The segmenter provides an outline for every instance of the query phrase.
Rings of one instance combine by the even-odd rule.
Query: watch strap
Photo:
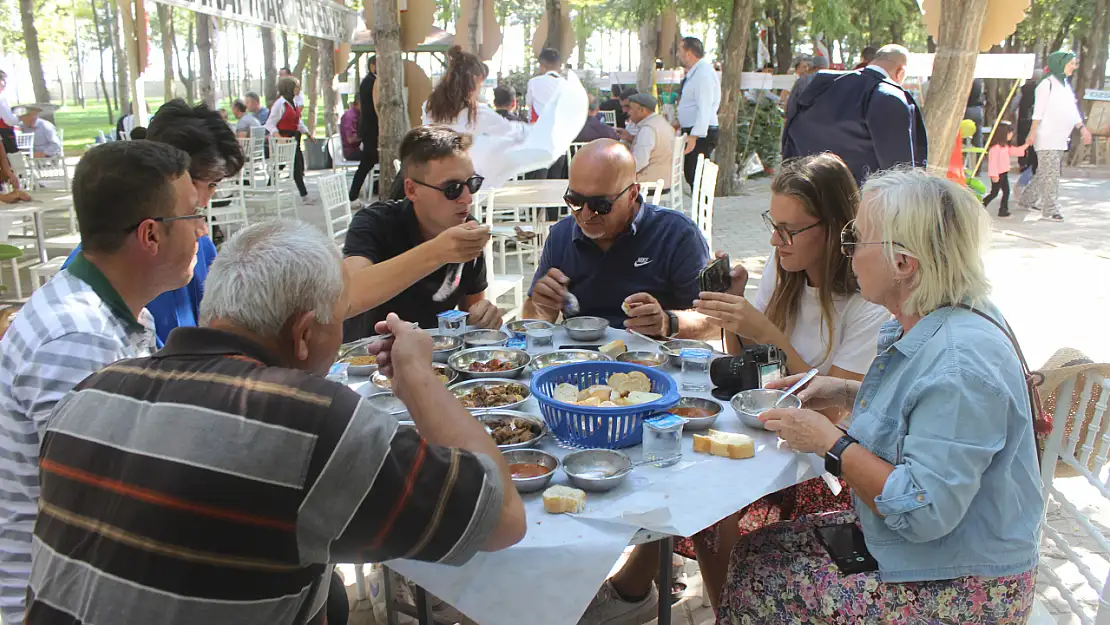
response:
[[[828,472],[837,477],[841,476],[841,460],[843,453],[850,445],[859,442],[854,438],[846,433],[838,439],[825,455],[825,467]]]
[[[669,320],[669,333],[667,334],[667,338],[672,338],[678,335],[679,331],[679,318],[673,311],[665,311],[666,314]]]

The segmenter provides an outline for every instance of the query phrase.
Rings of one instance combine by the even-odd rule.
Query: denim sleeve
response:
[[[886,481],[881,495],[875,499],[876,508],[889,528],[910,542],[919,543],[935,540],[948,534],[959,524],[980,487],[981,479],[996,453],[1004,447],[1008,415],[1012,412],[1011,397],[975,375],[951,370],[925,383],[908,417],[908,430],[904,437],[901,459]]]

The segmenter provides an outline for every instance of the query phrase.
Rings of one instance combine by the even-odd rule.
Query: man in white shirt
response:
[[[704,58],[704,45],[701,40],[694,37],[684,37],[678,47],[678,58],[686,73],[681,85],[681,93],[677,111],[678,122],[686,137],[684,171],[687,182],[693,186],[698,154],[703,154],[709,159],[719,139],[718,113],[721,97],[720,80],[709,61]]]
[[[44,120],[39,117],[41,110],[38,106],[25,106],[25,111],[20,117],[20,128],[22,132],[34,133],[33,152],[34,158],[51,158],[61,156],[63,150],[61,141],[58,136],[56,128],[51,122]]]
[[[561,64],[561,57],[557,50],[550,48],[544,48],[538,56],[541,74],[530,79],[527,84],[526,103],[531,110],[531,116],[530,121],[534,123],[542,113],[544,109],[554,98],[557,93],[566,83],[559,71]]]
[[[647,94],[637,93],[629,97],[629,116],[639,129],[632,141],[631,148],[637,172],[636,177],[637,182],[653,182],[662,179],[669,188],[675,135],[673,128],[664,118],[656,113],[657,103],[655,98]]]

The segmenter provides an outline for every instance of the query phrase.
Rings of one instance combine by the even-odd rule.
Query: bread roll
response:
[[[554,485],[545,490],[542,496],[545,511],[552,514],[571,513],[579,513],[584,511],[586,503],[586,496],[585,491],[561,485]]]
[[[742,459],[755,457],[754,439],[749,436],[738,433],[732,433],[709,430],[706,435],[693,434],[693,450],[698,453],[704,453],[734,459]]]

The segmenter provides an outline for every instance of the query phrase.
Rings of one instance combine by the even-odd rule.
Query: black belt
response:
[[[707,129],[707,134],[711,131],[719,131],[719,126],[709,126]],[[689,134],[693,127],[684,127],[680,129],[684,133]]]

